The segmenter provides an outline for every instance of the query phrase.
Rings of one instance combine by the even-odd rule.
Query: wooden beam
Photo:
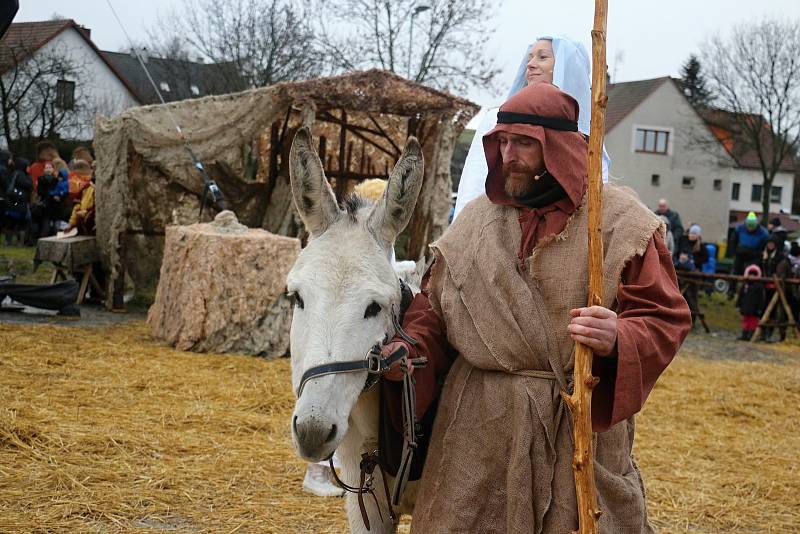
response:
[[[326,136],[319,136],[319,145],[318,152],[320,161],[324,162],[326,161],[327,141]]]
[[[387,140],[392,146],[398,155],[402,154],[402,150],[396,145],[389,135],[381,126],[377,120],[370,114],[369,118],[372,123]]]
[[[338,169],[340,176],[337,180],[336,189],[336,196],[338,200],[342,199],[347,189],[346,181],[343,177],[348,170],[346,167],[346,155],[347,133],[347,115],[346,110],[342,109],[341,114],[339,145],[339,150]]]
[[[386,148],[363,134],[365,133],[369,133],[385,139],[394,146],[390,139],[379,132],[355,125],[347,124],[343,126],[352,134],[356,137],[362,140],[395,159],[399,159],[402,152],[398,148],[396,152]],[[342,127],[341,121],[332,117],[321,114],[319,119],[321,121],[336,124]]]

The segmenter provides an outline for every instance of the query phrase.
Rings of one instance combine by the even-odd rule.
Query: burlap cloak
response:
[[[572,442],[569,415],[558,395],[561,388],[571,389],[573,343],[567,331],[570,309],[584,306],[587,298],[587,215],[584,203],[573,215],[564,231],[553,239],[538,243],[523,272],[517,269],[517,245],[520,241],[520,228],[515,208],[493,204],[484,196],[471,203],[442,239],[433,245],[436,261],[430,283],[430,303],[446,324],[449,343],[460,353],[445,383],[412,524],[412,533],[501,532],[567,533],[577,528],[575,493],[571,466]],[[601,510],[600,531],[608,534],[653,532],[647,520],[643,482],[631,454],[635,421],[631,418],[596,436],[595,470]],[[655,231],[664,231],[660,222],[630,191],[608,184],[603,191],[603,236],[605,245],[603,305],[613,309],[622,271],[632,257],[643,254]]]

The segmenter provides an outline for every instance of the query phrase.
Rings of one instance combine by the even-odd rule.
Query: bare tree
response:
[[[184,0],[180,11],[173,11],[167,19],[161,19],[149,33],[155,49],[163,54],[188,54],[222,65],[234,65],[239,75],[239,87],[231,87],[238,90],[313,77],[320,72],[320,57],[315,48],[310,45],[312,37],[310,28],[298,2],[290,0]]]
[[[709,87],[717,96],[716,104],[726,112],[731,122],[731,141],[742,151],[751,151],[756,155],[763,177],[762,200],[762,219],[765,224],[769,216],[772,184],[777,173],[791,162],[800,147],[800,21],[776,20],[766,20],[756,23],[737,26],[728,37],[716,36],[710,40],[702,55]]]
[[[311,12],[316,13],[314,30],[317,46],[325,52],[331,67],[336,70],[350,70],[376,67],[393,72],[416,82],[452,91],[463,92],[472,87],[490,86],[498,73],[498,66],[486,55],[487,45],[495,30],[487,26],[502,3],[495,0],[430,0],[422,3],[417,0],[306,0]]]
[[[0,109],[2,113],[2,133],[9,147],[21,141],[55,137],[65,129],[78,130],[91,119],[91,103],[84,92],[76,89],[78,82],[84,78],[85,65],[70,57],[64,50],[56,49],[34,53],[21,46],[5,47],[2,54],[5,60],[0,78]]]

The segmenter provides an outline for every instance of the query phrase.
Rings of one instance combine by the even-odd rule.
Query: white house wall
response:
[[[739,183],[739,200],[733,200],[731,196],[731,210],[761,213],[762,206],[760,201],[756,202],[751,201],[751,194],[753,185],[759,185],[763,184],[763,178],[761,170],[741,169],[734,169],[731,178],[731,189],[734,183]],[[772,186],[782,187],[781,197],[781,201],[771,203],[770,212],[775,213],[782,212],[787,213],[791,213],[792,202],[794,187],[794,176],[790,173],[783,172],[776,174]]]
[[[87,140],[93,137],[94,114],[98,113],[107,116],[113,116],[130,107],[139,105],[136,99],[110,68],[86,42],[75,28],[67,28],[35,53],[38,54],[56,53],[64,55],[77,65],[82,65],[82,76],[78,79],[68,79],[75,82],[75,101],[85,97],[89,107],[87,116],[81,118],[79,126],[61,128],[59,132],[61,138]],[[54,86],[57,81],[54,77],[51,81]]]
[[[672,208],[679,213],[685,228],[694,222],[702,227],[704,241],[719,242],[726,240],[730,205],[730,180],[732,160],[704,125],[702,121],[671,82],[666,81],[607,134],[605,144],[612,160],[611,175],[618,183],[633,188],[649,208],[654,209],[659,199],[666,198]],[[671,132],[667,155],[635,152],[635,129],[640,128],[665,130]],[[684,177],[694,177],[694,188],[686,188],[682,185]],[[659,175],[659,186],[651,185],[652,175]],[[720,190],[714,190],[714,180],[720,180]],[[698,142],[698,136],[706,142]]]

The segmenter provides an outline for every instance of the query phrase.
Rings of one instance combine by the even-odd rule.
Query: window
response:
[[[58,80],[56,86],[56,100],[55,102],[57,107],[63,110],[70,110],[74,109],[75,103],[75,82],[64,80]]]
[[[695,179],[694,177],[684,176],[682,180],[682,187],[688,189],[693,189],[695,185]]]
[[[753,184],[751,191],[751,202],[761,202],[762,198],[762,184]]]
[[[197,96],[200,94],[200,91],[198,86],[194,84],[193,83],[190,87],[190,92],[191,90],[192,95]]]
[[[782,186],[772,186],[771,189],[770,202],[775,203],[781,203],[782,197]]]
[[[732,183],[731,198],[731,200],[738,201],[740,197],[740,192],[741,184],[739,183]]]
[[[637,128],[635,140],[635,150],[639,152],[659,154],[667,154],[669,143],[669,132],[665,131],[653,130]]]
[[[661,186],[660,185],[660,175],[656,174],[652,174],[654,175],[651,175],[651,185],[655,187]]]
[[[159,85],[160,90],[164,92],[170,92],[170,87],[168,83],[164,81],[161,81]]]
[[[713,190],[717,191],[721,191],[722,189],[722,180],[720,179],[714,179],[713,182]]]

